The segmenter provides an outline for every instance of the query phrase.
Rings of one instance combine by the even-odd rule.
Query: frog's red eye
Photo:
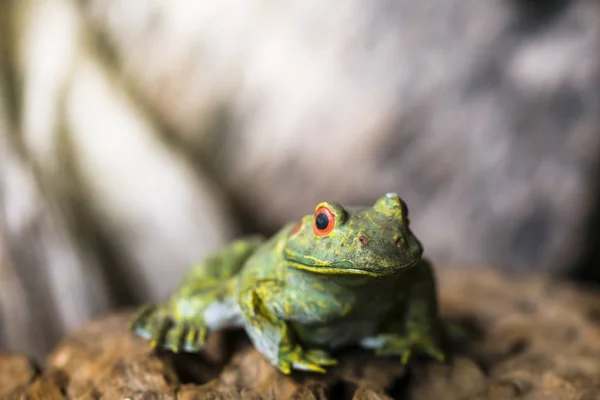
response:
[[[316,210],[315,215],[315,219],[314,223],[313,228],[315,235],[319,236],[323,236],[329,234],[333,229],[335,225],[335,216],[328,207],[321,207]]]

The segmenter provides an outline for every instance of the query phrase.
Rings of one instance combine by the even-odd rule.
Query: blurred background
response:
[[[414,230],[424,244],[427,255],[439,264],[489,266],[513,272],[541,271],[565,279],[598,280],[600,136],[600,5],[599,1],[384,0],[329,2],[306,0],[301,2],[157,0],[3,0],[0,4],[0,347],[43,357],[63,334],[93,317],[117,308],[168,298],[191,263],[240,235],[257,231],[269,236],[285,223],[313,211],[318,201],[333,200],[348,205],[368,205],[385,192],[396,191],[408,202]]]

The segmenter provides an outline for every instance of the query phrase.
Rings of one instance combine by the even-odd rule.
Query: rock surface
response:
[[[324,376],[298,373],[290,377],[278,373],[251,347],[242,331],[212,335],[205,351],[199,355],[174,356],[169,353],[152,353],[145,341],[130,334],[125,327],[131,312],[127,310],[93,321],[64,339],[48,358],[44,369],[40,374],[26,358],[16,355],[0,355],[0,398],[17,398],[27,394],[34,398],[108,399],[124,398],[164,399],[327,399],[331,398],[374,399],[542,399],[595,399],[600,397],[600,294],[538,276],[511,277],[482,267],[476,268],[444,268],[439,270],[440,296],[443,314],[468,328],[471,336],[464,346],[455,349],[453,359],[446,365],[421,360],[405,370],[395,359],[377,358],[364,351],[349,349],[339,353],[340,364]]]

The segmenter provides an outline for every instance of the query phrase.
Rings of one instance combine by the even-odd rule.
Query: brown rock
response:
[[[446,365],[419,359],[408,371],[394,358],[375,358],[370,352],[350,348],[339,353],[339,365],[324,376],[300,372],[287,377],[273,368],[250,345],[243,332],[229,332],[212,336],[207,351],[197,355],[176,355],[152,352],[147,342],[129,333],[125,327],[132,312],[124,311],[93,321],[63,340],[48,359],[45,371],[38,376],[27,358],[13,355],[0,356],[0,394],[16,396],[26,393],[35,398],[63,396],[75,399],[159,398],[184,400],[209,399],[394,399],[409,397],[413,399],[592,399],[600,397],[600,295],[566,283],[539,276],[507,276],[482,267],[474,269],[464,268],[444,268],[439,270],[440,298],[443,315],[462,324],[469,332],[469,339],[453,349],[453,357]]]
[[[14,354],[5,353],[0,355],[0,398],[11,397],[17,397],[36,376],[36,369],[30,360],[26,357]]]
[[[172,368],[163,360],[149,353],[147,344],[127,332],[126,327],[129,313],[119,313],[91,323],[72,336],[66,338],[57,349],[48,359],[48,368],[66,371],[70,377],[67,393],[74,398],[89,396],[93,393],[100,393],[108,398],[121,398],[134,395],[139,392],[173,394],[178,380]]]

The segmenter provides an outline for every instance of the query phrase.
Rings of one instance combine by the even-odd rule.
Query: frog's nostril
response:
[[[368,242],[367,238],[361,235],[358,238],[358,240],[361,246],[363,246],[363,247],[367,245],[368,243]]]
[[[395,239],[395,245],[398,247],[402,247],[405,243],[403,239],[401,238],[403,237],[398,237],[396,238]]]

